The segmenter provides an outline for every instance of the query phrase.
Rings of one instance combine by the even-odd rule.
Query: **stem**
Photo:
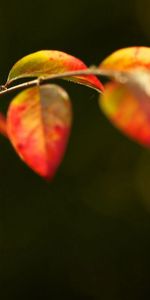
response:
[[[40,83],[47,82],[51,80],[63,78],[80,75],[98,75],[110,77],[112,76],[115,77],[121,77],[122,73],[109,70],[105,70],[94,67],[93,67],[83,70],[72,71],[56,74],[51,75],[47,77],[40,77],[36,79],[23,83],[16,85],[17,86],[8,87],[11,82],[7,82],[6,84],[1,86],[0,95],[6,94],[16,90],[24,88],[31,87]]]
[[[31,81],[16,85],[17,86],[13,86],[9,88],[6,87],[6,85],[2,85],[1,88],[0,92],[0,96],[4,94],[11,93],[9,92],[15,91],[19,89],[33,86],[38,84],[38,79],[34,79],[36,80],[31,80]]]

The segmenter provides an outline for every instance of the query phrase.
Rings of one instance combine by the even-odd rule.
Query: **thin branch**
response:
[[[74,76],[83,75],[98,75],[110,77],[112,76],[115,77],[122,76],[122,73],[120,72],[116,72],[116,75],[114,71],[108,70],[104,70],[94,67],[93,67],[83,70],[72,71],[56,74],[51,75],[47,77],[42,77],[23,83],[19,84],[15,86],[9,87],[7,86],[12,82],[8,82],[4,85],[0,86],[0,96],[23,88],[31,87],[35,85],[38,85],[39,83],[48,82],[51,80],[70,77]]]
[[[38,84],[38,79],[34,79],[36,80],[31,80],[31,81],[19,84],[15,86],[9,87],[11,88],[6,88],[5,85],[2,85],[0,88],[1,88],[0,92],[0,96],[4,94],[5,94],[15,91],[19,89],[30,87]]]

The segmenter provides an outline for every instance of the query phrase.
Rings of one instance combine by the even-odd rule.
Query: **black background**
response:
[[[150,299],[149,287],[150,277],[150,152],[130,141],[114,128],[100,111],[97,102],[98,94],[88,88],[60,81],[59,83],[67,89],[72,100],[74,113],[74,120],[72,132],[68,148],[64,160],[55,177],[51,183],[46,183],[20,161],[8,141],[0,136],[0,299],[84,299],[119,300]],[[150,2],[145,0],[133,1],[108,0],[54,1],[0,1],[0,69],[1,83],[4,83],[10,68],[17,60],[25,55],[41,49],[54,49],[65,51],[82,59],[88,64],[97,64],[105,57],[116,49],[134,45],[150,45]],[[9,102],[15,94],[1,97],[1,110],[5,111]]]

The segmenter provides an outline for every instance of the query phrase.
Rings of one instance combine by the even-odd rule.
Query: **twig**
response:
[[[38,85],[39,83],[48,82],[51,80],[70,77],[74,76],[83,75],[98,75],[110,77],[113,76],[113,77],[117,76],[121,76],[123,74],[120,72],[116,72],[116,75],[114,71],[108,70],[104,70],[94,67],[92,67],[84,70],[71,71],[57,74],[55,74],[51,75],[47,77],[40,77],[36,79],[10,87],[8,87],[11,83],[11,81],[6,83],[5,85],[0,86],[0,96],[17,90],[20,89],[35,86],[33,85]],[[96,90],[98,90],[97,88]]]

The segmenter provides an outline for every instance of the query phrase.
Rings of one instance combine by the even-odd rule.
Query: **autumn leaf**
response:
[[[59,74],[70,71],[85,70],[88,68],[82,61],[77,58],[66,53],[60,51],[50,50],[42,50],[28,55],[19,60],[11,69],[8,77],[7,84],[8,85],[15,80],[22,78],[31,77],[49,77],[50,75]],[[96,76],[92,75],[77,75],[79,76],[74,76],[63,78],[65,79],[79,83],[93,88],[99,91],[103,91],[103,86]]]
[[[131,88],[137,89],[150,94],[150,48],[146,47],[131,47],[122,49],[116,51],[110,55],[105,59],[102,62],[99,66],[100,71],[103,73],[111,79],[122,84],[126,84],[127,85]]]
[[[99,67],[99,68],[107,70],[117,71],[121,71],[125,72],[138,69],[145,69],[150,70],[150,48],[148,47],[127,47],[129,48],[124,48],[116,51],[103,60]]]
[[[108,83],[105,87],[105,93],[99,97],[99,104],[102,110],[112,123],[125,134],[139,143],[148,147],[150,147],[150,97],[143,93],[138,93],[134,94],[133,90],[131,90],[126,85],[122,85],[118,83]]]
[[[99,68],[108,71],[110,75],[112,82],[106,85],[104,94],[99,98],[99,103],[102,110],[108,117],[113,124],[123,132],[131,138],[143,145],[150,147],[150,48],[146,47],[131,47],[122,49],[115,52],[109,56],[100,64]]]
[[[53,177],[64,155],[70,132],[72,117],[72,112],[71,105],[68,94],[60,87],[56,85],[43,85],[39,87],[38,86],[27,89],[14,98],[9,107],[7,117],[7,129],[10,140],[16,151],[25,163],[40,175],[49,180]]]
[[[6,120],[5,116],[1,113],[0,114],[0,133],[5,136],[7,136],[7,131]]]

